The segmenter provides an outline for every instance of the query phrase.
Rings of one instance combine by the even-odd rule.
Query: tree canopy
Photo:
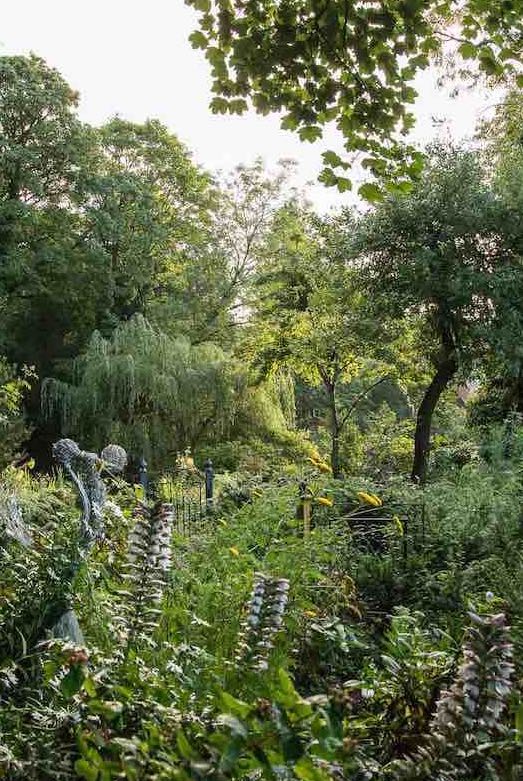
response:
[[[407,196],[390,198],[361,221],[355,248],[361,253],[361,261],[368,276],[368,289],[378,309],[397,318],[418,317],[420,324],[420,348],[434,366],[435,374],[422,399],[418,412],[413,475],[423,481],[426,473],[432,414],[441,395],[460,369],[470,374],[487,352],[501,313],[497,306],[504,294],[505,272],[511,253],[502,233],[504,208],[486,184],[478,159],[473,153],[446,147],[436,147],[432,151],[424,177]],[[522,283],[521,276],[517,274],[512,281],[518,288]]]
[[[478,70],[490,78],[513,74],[521,81],[523,26],[522,3],[484,0],[395,0],[391,3],[341,0],[300,0],[294,2],[266,0],[187,0],[199,13],[199,28],[190,37],[193,47],[203,49],[211,67],[213,98],[210,105],[214,112],[243,113],[251,103],[259,113],[283,112],[282,127],[296,131],[304,142],[321,139],[325,126],[332,122],[341,133],[348,157],[343,158],[333,151],[325,152],[321,181],[344,190],[352,185],[345,172],[351,164],[353,153],[362,153],[362,166],[393,190],[407,188],[410,179],[419,175],[422,165],[420,153],[404,144],[401,137],[407,135],[414,121],[410,106],[418,96],[413,84],[416,75],[441,53],[445,43],[451,41],[457,45],[458,56],[471,62],[470,77]],[[359,189],[362,196],[373,200],[381,193],[377,184],[366,183]]]

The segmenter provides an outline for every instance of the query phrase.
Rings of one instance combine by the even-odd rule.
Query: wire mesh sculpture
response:
[[[112,474],[117,474],[123,471],[127,463],[127,455],[125,450],[117,445],[111,444],[105,447],[99,456],[95,453],[81,450],[76,442],[70,439],[61,439],[53,445],[53,455],[56,461],[61,465],[68,476],[77,488],[82,506],[82,513],[80,521],[83,541],[88,549],[95,541],[103,539],[105,532],[103,517],[103,512],[107,499],[107,491],[101,475],[103,469]]]
[[[105,447],[99,456],[95,453],[82,451],[76,442],[70,439],[61,439],[53,445],[53,455],[77,489],[81,504],[79,545],[76,560],[71,563],[70,577],[72,581],[84,556],[97,541],[103,540],[105,533],[103,514],[107,501],[107,490],[102,478],[102,470],[115,475],[123,471],[127,463],[127,452],[118,445],[111,444]],[[51,634],[71,641],[78,645],[83,644],[83,638],[77,618],[72,607],[68,606],[51,629]]]

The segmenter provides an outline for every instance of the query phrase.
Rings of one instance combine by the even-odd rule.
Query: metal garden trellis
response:
[[[167,473],[154,485],[150,479],[147,462],[143,456],[139,459],[138,470],[138,484],[142,487],[145,497],[152,497],[159,492],[172,507],[176,531],[184,535],[189,535],[197,530],[203,520],[211,514],[214,508],[214,468],[210,458],[205,462],[203,472],[194,468],[190,470]]]
[[[409,517],[404,515],[382,515],[383,507],[374,508],[362,507],[343,515],[342,518],[350,527],[355,539],[361,542],[371,542],[382,536],[386,526],[392,522],[399,521],[403,528],[401,544],[403,561],[406,561],[409,553],[409,543],[413,543],[412,535],[410,527]],[[305,481],[301,481],[298,486],[299,494],[296,515],[297,519],[302,522],[302,533],[304,537],[308,537],[315,526],[320,522],[314,504],[313,495]],[[421,522],[422,538],[424,543],[425,532],[424,505],[422,509]]]

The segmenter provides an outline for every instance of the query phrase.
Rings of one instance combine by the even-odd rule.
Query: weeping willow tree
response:
[[[79,437],[84,445],[98,449],[109,441],[117,442],[136,455],[143,453],[158,466],[169,461],[176,452],[188,448],[192,449],[225,436],[233,429],[237,412],[243,405],[248,388],[247,378],[219,347],[212,344],[191,345],[185,338],[171,338],[155,329],[140,315],[119,325],[109,340],[95,332],[85,353],[75,361],[71,383],[50,378],[43,383],[42,406],[45,417],[59,420],[63,435]]]

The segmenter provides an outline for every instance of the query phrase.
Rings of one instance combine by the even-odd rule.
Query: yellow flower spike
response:
[[[371,506],[376,507],[382,506],[382,500],[374,494],[371,494],[361,491],[357,492],[357,496],[360,500],[362,502]]]
[[[334,504],[332,500],[326,497],[316,497],[316,502],[321,505],[328,507],[332,507],[333,505]]]
[[[314,618],[318,615],[316,611],[312,610],[304,610],[303,613],[307,618]]]
[[[393,516],[392,520],[400,536],[404,536],[404,527],[400,519],[396,514],[395,516]]]
[[[233,546],[228,549],[233,556],[238,557],[240,554],[239,550],[234,546]]]
[[[317,466],[320,471],[325,474],[330,473],[332,473],[332,468],[327,463],[323,462],[319,462],[318,461]]]

